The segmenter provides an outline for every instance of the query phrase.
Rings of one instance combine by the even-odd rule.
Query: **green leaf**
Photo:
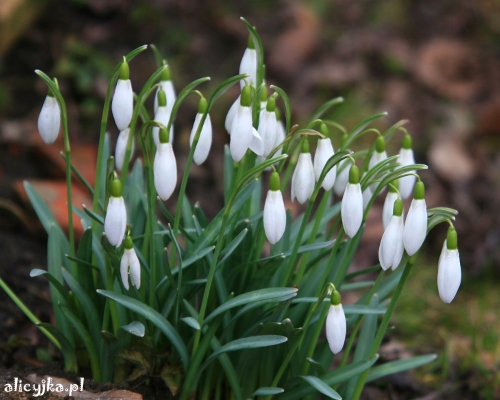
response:
[[[76,372],[78,367],[75,351],[71,344],[68,340],[62,333],[59,329],[52,325],[47,323],[40,323],[35,324],[39,327],[45,329],[56,338],[61,346],[61,351],[63,355],[64,359],[65,369],[67,370]]]
[[[275,395],[280,394],[284,392],[284,389],[277,387],[262,387],[258,389],[251,395],[251,397],[269,395]]]
[[[220,259],[217,265],[218,266],[222,265],[223,262],[235,251],[238,246],[242,241],[248,232],[248,228],[245,228],[222,250],[220,255]]]
[[[188,325],[196,330],[200,330],[201,328],[198,321],[195,318],[191,317],[185,317],[180,319],[185,322]]]
[[[215,309],[210,315],[206,317],[203,323],[204,325],[218,315],[221,314],[230,309],[236,307],[259,301],[271,302],[275,302],[277,298],[291,298],[297,296],[298,289],[294,288],[282,288],[279,287],[275,288],[269,288],[252,291],[235,297]]]
[[[280,88],[274,85],[271,85],[270,88],[277,92],[283,102],[285,114],[286,127],[285,134],[288,135],[290,131],[291,127],[291,120],[292,110],[291,103],[286,93]]]
[[[318,109],[315,113],[311,116],[307,125],[308,126],[315,120],[319,118],[326,113],[329,109],[335,105],[342,103],[345,100],[341,97],[337,97],[330,100],[325,103],[320,107]]]
[[[159,329],[162,331],[179,353],[185,371],[189,365],[189,355],[184,343],[175,329],[162,315],[152,308],[147,305],[142,303],[139,301],[123,295],[104,290],[97,290],[98,293],[119,303],[125,307],[135,312],[148,320]]]
[[[104,225],[104,218],[100,215],[89,209],[84,205],[83,207],[83,211],[91,218],[99,223],[99,224]]]
[[[332,399],[338,400],[342,400],[341,396],[334,390],[328,385],[320,379],[314,376],[299,376],[321,393]]]
[[[65,302],[67,299],[68,293],[66,289],[64,287],[52,274],[47,271],[40,269],[34,269],[30,271],[30,277],[44,276],[44,277],[48,279],[51,284],[55,287],[64,300]]]
[[[214,103],[232,86],[237,83],[242,79],[244,79],[246,74],[241,74],[232,77],[226,80],[219,85],[217,87],[214,91],[209,100],[208,105],[208,111],[210,111]]]
[[[352,129],[348,135],[348,137],[343,146],[343,149],[346,149],[350,147],[350,146],[359,134],[372,122],[377,119],[387,115],[389,113],[385,112],[381,112],[381,113],[376,114],[369,117],[364,120],[358,124]]]
[[[383,377],[389,375],[397,373],[411,369],[417,368],[433,361],[438,357],[434,354],[430,354],[428,355],[418,356],[400,360],[389,362],[373,368],[370,372],[366,380],[366,383]]]
[[[134,321],[126,325],[121,326],[121,330],[122,329],[129,333],[139,337],[144,337],[145,333],[145,328],[143,324],[142,323],[137,321]]]
[[[346,283],[342,283],[342,286],[338,289],[344,291],[352,290],[356,290],[364,288],[373,286],[374,282],[375,281],[358,281],[360,282]]]

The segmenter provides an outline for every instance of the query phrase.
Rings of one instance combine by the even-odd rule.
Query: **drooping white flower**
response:
[[[316,181],[319,181],[320,176],[327,162],[334,154],[334,150],[330,138],[327,137],[318,139],[316,151],[314,158],[314,168]],[[335,164],[326,175],[322,183],[322,187],[326,190],[330,190],[334,185],[336,177],[337,168]],[[321,124],[320,132],[325,135],[329,133],[325,124]]]
[[[247,48],[246,48],[241,61],[239,69],[239,74],[248,74],[248,77],[246,79],[250,85],[257,86],[257,53],[251,36],[249,36]],[[240,84],[242,90],[245,85],[245,81],[241,79]]]
[[[411,256],[419,250],[423,243],[427,234],[427,211],[425,199],[425,188],[423,182],[419,181],[415,186],[414,194],[414,198],[412,201],[406,218],[403,235],[403,241],[406,252]]]
[[[398,199],[398,194],[397,190],[398,186],[398,180],[394,180],[391,184],[393,186],[389,186],[389,190],[387,194],[384,202],[382,218],[383,220],[383,226],[385,230],[393,214],[393,208],[395,200]]]
[[[385,150],[385,141],[383,136],[378,136],[375,143],[375,150],[372,155],[370,159],[368,168],[371,169],[378,164],[383,161],[387,159],[387,154]],[[377,187],[379,183],[375,182],[370,185],[371,191],[373,193],[375,192]]]
[[[61,121],[59,104],[56,98],[49,92],[45,99],[41,110],[39,115],[38,122],[38,129],[41,137],[43,141],[47,144],[52,144],[56,139],[58,135],[60,128],[60,121]]]
[[[343,226],[348,237],[354,237],[358,231],[362,223],[363,217],[363,197],[360,184],[359,183],[359,170],[356,165],[352,165],[349,171],[349,181],[347,184],[341,205],[341,215]]]
[[[115,165],[117,170],[120,171],[122,170],[127,145],[130,132],[131,129],[127,128],[123,131],[121,131],[118,137],[116,146],[115,151]],[[135,150],[135,142],[132,138],[132,144],[131,149],[130,156],[131,158]]]
[[[117,178],[111,182],[111,195],[109,198],[104,224],[104,230],[109,243],[118,248],[122,243],[126,228],[126,224],[127,218],[125,204],[122,195],[121,183]]]
[[[274,145],[276,141],[277,131],[277,123],[275,111],[275,99],[272,97],[270,97],[267,102],[266,109],[262,111],[260,117],[259,121],[258,132],[263,141],[263,156],[266,157],[269,155],[274,148]]]
[[[373,193],[370,185],[369,187],[368,185],[364,191],[362,191],[363,203],[363,210],[366,210],[367,206],[373,195]]]
[[[457,246],[457,235],[454,228],[450,227],[448,231],[447,238],[444,243],[441,254],[439,259],[437,281],[439,295],[442,301],[446,303],[451,303],[457,292],[461,282],[461,268],[460,259]]]
[[[155,96],[154,105],[154,110],[156,114],[158,106],[158,93],[161,88],[165,92],[166,98],[166,106],[169,111],[169,115],[170,115],[176,99],[176,94],[174,86],[172,81],[170,77],[170,71],[167,66],[162,72],[160,76],[159,86],[156,92]]]
[[[157,93],[158,93],[157,97],[158,101],[158,106],[155,113],[154,119],[162,124],[167,128],[171,114],[171,109],[167,105],[166,93],[160,88]],[[153,138],[156,146],[160,145],[159,144],[159,127],[154,126],[152,130],[153,134]],[[174,129],[171,125],[169,135],[169,142],[173,144],[174,134]]]
[[[331,302],[326,321],[326,335],[329,346],[332,352],[335,354],[339,353],[342,349],[344,345],[346,336],[346,320],[344,311],[341,303],[340,302],[340,295],[336,289],[332,294]]]
[[[344,194],[349,178],[349,174],[350,166],[349,168],[350,159],[345,159],[340,162],[337,171],[337,176],[334,185],[334,191],[337,196],[341,196]]]
[[[212,144],[212,126],[210,116],[208,113],[200,132],[199,139],[196,146],[193,157],[194,160],[197,165],[201,165],[207,158]],[[201,98],[199,102],[198,111],[196,115],[190,137],[190,146],[192,147],[194,139],[204,113],[205,113],[207,106],[207,102],[205,98]]]
[[[410,135],[406,134],[403,140],[403,145],[400,150],[399,155],[398,162],[402,167],[410,165],[415,164],[415,160],[414,155],[412,148],[412,141]],[[400,178],[399,179],[399,189],[402,200],[408,198],[411,194],[415,184],[416,180],[416,176],[410,175]]]
[[[154,184],[159,197],[165,202],[172,194],[175,189],[177,181],[177,172],[176,159],[173,151],[172,144],[168,140],[168,134],[165,128],[160,128],[160,142],[156,150],[153,169],[154,175]]]
[[[379,260],[383,269],[386,270],[391,266],[394,271],[399,265],[404,251],[403,240],[403,234],[404,226],[402,214],[403,212],[403,202],[398,198],[394,203],[393,210],[393,214],[387,227],[383,235],[379,248]]]
[[[315,182],[314,169],[311,155],[309,152],[309,144],[307,139],[304,139],[302,147],[302,151],[299,156],[292,178],[291,189],[291,200],[294,201],[295,197],[301,205],[308,200],[314,191]]]
[[[132,285],[139,289],[140,287],[140,277],[141,273],[140,268],[140,263],[134,248],[133,247],[133,243],[131,238],[128,235],[125,241],[125,249],[120,262],[120,273],[122,280],[124,286],[126,290],[129,290],[128,276],[130,273],[130,278]]]
[[[280,181],[278,173],[276,171],[271,174],[270,183],[270,188],[267,194],[264,206],[263,215],[263,223],[266,236],[270,243],[273,244],[277,243],[282,237],[286,227],[286,214],[285,207],[280,187]]]
[[[116,125],[119,131],[125,130],[129,125],[131,121],[133,112],[133,94],[131,82],[129,78],[129,69],[128,65],[124,60],[120,67],[120,74],[116,86],[112,101],[111,108]]]
[[[241,95],[240,95],[231,106],[226,116],[225,123],[225,128],[228,134],[230,135],[231,133],[231,129],[234,118],[240,105],[241,99]]]

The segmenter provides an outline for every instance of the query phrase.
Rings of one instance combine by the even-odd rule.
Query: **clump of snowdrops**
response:
[[[29,183],[24,183],[28,195],[48,235],[48,270],[32,270],[31,276],[44,276],[49,281],[56,326],[38,320],[0,279],[1,286],[61,351],[68,371],[90,367],[94,380],[102,382],[161,377],[176,398],[223,399],[271,398],[290,399],[316,398],[317,391],[333,399],[358,399],[365,383],[392,373],[417,367],[435,359],[433,354],[385,363],[378,362],[378,350],[399,297],[428,231],[443,221],[450,225],[438,266],[437,286],[443,302],[452,302],[462,278],[453,222],[456,211],[445,207],[426,209],[425,188],[417,172],[428,167],[414,162],[411,137],[400,121],[383,133],[368,126],[386,113],[380,113],[366,118],[350,130],[322,116],[343,99],[333,98],[317,110],[303,127],[294,126],[290,101],[282,88],[265,85],[262,43],[255,29],[242,18],[249,31],[249,41],[240,64],[239,74],[221,83],[207,98],[200,89],[209,78],[198,79],[176,93],[168,65],[153,45],[159,68],[135,95],[131,85],[128,64],[148,46],[139,47],[121,60],[111,76],[103,110],[94,188],[72,166],[65,102],[55,80],[36,70],[50,90],[43,105],[38,124],[43,141],[53,143],[63,125],[67,179],[69,238]],[[230,141],[224,152],[224,206],[212,221],[185,195],[192,163],[203,164],[213,144],[210,115],[220,97],[234,84],[240,85],[241,93],[227,113],[225,125]],[[366,217],[377,195],[385,198],[383,213],[384,234],[380,239],[379,264],[363,270],[348,271],[365,228]],[[190,137],[191,147],[185,170],[179,172],[173,148],[175,116],[183,111],[183,103],[192,96],[199,100]],[[92,207],[72,204],[71,173],[85,185],[93,199]],[[107,127],[110,107],[119,133],[113,157]],[[375,137],[371,148],[353,152],[356,140],[365,134]],[[284,196],[305,205],[295,219],[285,207]],[[363,291],[356,304],[343,304],[341,294],[354,290]],[[73,218],[76,214],[85,229],[83,236],[75,245]],[[385,149],[390,140],[403,143],[399,155],[388,156]],[[129,165],[136,147],[142,152],[133,165]],[[148,110],[144,103],[154,95],[154,110]],[[176,201],[175,216],[164,205]],[[334,151],[332,138],[341,145]]]

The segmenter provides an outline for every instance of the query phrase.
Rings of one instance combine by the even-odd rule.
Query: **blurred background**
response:
[[[437,361],[417,371],[375,382],[366,392],[366,399],[500,399],[500,268],[500,212],[500,2],[496,0],[286,0],[280,1],[160,0],[0,0],[0,255],[0,275],[44,321],[51,318],[45,282],[28,278],[31,268],[44,268],[46,239],[25,199],[21,183],[24,178],[37,183],[49,202],[61,201],[59,180],[65,172],[59,153],[62,145],[42,146],[35,124],[46,93],[46,86],[34,73],[35,68],[57,77],[68,107],[70,134],[77,165],[92,179],[101,114],[109,74],[122,56],[140,45],[154,43],[167,59],[177,92],[194,79],[209,75],[213,80],[199,88],[207,97],[220,82],[238,73],[239,63],[247,42],[247,30],[238,17],[243,16],[256,27],[264,44],[267,82],[285,89],[293,104],[293,122],[303,126],[309,115],[328,99],[342,95],[346,101],[328,116],[350,129],[367,116],[386,110],[389,114],[374,125],[382,131],[403,118],[413,139],[417,162],[429,164],[430,170],[420,174],[427,187],[427,206],[447,205],[460,211],[456,222],[463,273],[462,287],[452,305],[440,303],[436,285],[437,261],[447,227],[437,227],[430,235],[394,317],[395,326],[382,350],[387,359],[437,352]],[[0,291],[0,366],[7,368],[22,362],[35,364],[54,357],[35,329],[5,295]],[[226,112],[238,94],[236,85],[218,102],[212,114],[215,135],[212,153],[206,165],[194,169],[187,195],[213,215],[222,203],[222,149],[228,138],[222,126]],[[363,241],[363,252],[355,262],[364,267],[377,262],[377,251],[382,232],[380,199],[371,213]],[[189,135],[198,103],[193,97],[184,103],[176,120],[176,149],[180,172],[187,152]],[[132,85],[137,91],[157,67],[151,51],[146,51],[130,63]],[[396,135],[387,148],[390,155],[398,153],[403,135]],[[111,120],[108,127],[114,144],[118,132]],[[341,134],[331,131],[333,143],[338,148]],[[364,147],[376,139],[366,134]]]

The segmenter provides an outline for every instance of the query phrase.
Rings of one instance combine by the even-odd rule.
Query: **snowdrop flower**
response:
[[[172,145],[169,141],[169,136],[166,128],[161,127],[159,136],[160,142],[156,150],[153,169],[154,175],[154,184],[159,197],[164,201],[170,198],[176,186],[177,180],[177,169],[175,156],[173,152]]]
[[[41,137],[43,141],[47,144],[52,144],[56,139],[58,135],[60,128],[60,109],[59,104],[57,100],[50,89],[46,97],[39,115],[38,122],[38,129]]]
[[[457,247],[457,233],[453,226],[450,226],[447,234],[447,238],[444,243],[441,254],[439,259],[437,281],[439,295],[442,301],[446,303],[451,303],[457,292],[461,282],[461,267],[459,255]]]
[[[280,181],[279,174],[275,171],[271,174],[270,181],[270,188],[267,194],[264,206],[263,217],[264,230],[267,238],[271,244],[277,243],[283,235],[286,225],[286,214],[285,207],[280,187]]]
[[[337,176],[334,185],[334,191],[337,196],[342,196],[344,192],[349,179],[349,169],[350,171],[349,165],[351,161],[350,159],[345,159],[339,163],[337,170]],[[347,138],[347,134],[344,134],[342,138],[342,142],[341,149],[344,143]]]
[[[373,185],[368,185],[364,191],[362,191],[363,203],[363,210],[366,210],[367,206],[371,199],[373,195],[373,193],[371,187]]]
[[[341,205],[341,215],[343,226],[348,237],[354,237],[360,228],[363,218],[363,197],[360,184],[359,183],[359,168],[354,164],[350,167],[349,174],[349,181],[347,184]]]
[[[248,39],[248,44],[241,61],[239,69],[239,74],[247,74],[248,76],[249,84],[252,85],[257,86],[257,53],[251,35]],[[245,81],[241,79],[240,84],[242,90],[245,85]]]
[[[197,165],[201,165],[207,158],[211,147],[212,141],[212,126],[209,113],[206,118],[200,132],[194,153],[193,159]],[[190,145],[192,148],[195,137],[204,113],[206,112],[208,105],[206,99],[202,97],[199,101],[198,108],[198,112],[196,115],[190,137]]]
[[[404,251],[403,240],[403,232],[404,226],[402,214],[403,212],[403,203],[400,199],[396,199],[393,206],[393,214],[387,227],[383,235],[380,245],[378,254],[380,263],[383,269],[386,270],[391,266],[394,271],[399,265]]]
[[[267,101],[265,110],[262,111],[260,117],[259,121],[258,132],[262,139],[264,144],[263,156],[266,157],[270,154],[274,147],[276,141],[277,131],[277,121],[275,111],[275,97],[270,97]]]
[[[159,86],[156,92],[155,96],[154,105],[154,110],[156,114],[158,106],[158,93],[161,89],[165,92],[166,98],[166,106],[168,110],[170,115],[176,99],[176,93],[170,75],[170,71],[168,67],[167,67],[161,72]]]
[[[368,169],[371,169],[378,164],[386,159],[387,159],[387,154],[385,150],[385,141],[383,136],[378,136],[375,143],[375,150],[372,155],[370,159]],[[379,182],[375,182],[370,185],[371,191],[373,193],[375,192]]]
[[[268,96],[268,91],[266,86],[264,85],[262,85],[262,89],[260,93],[260,105],[259,120],[259,124],[263,117],[264,111],[266,111]]]
[[[316,181],[319,181],[320,176],[327,162],[334,154],[334,150],[330,138],[326,137],[318,139],[316,151],[314,159],[314,168]],[[337,169],[335,164],[329,171],[326,175],[322,183],[322,187],[326,190],[331,190],[335,182]],[[320,127],[320,131],[324,136],[328,136],[328,128],[323,122]]]
[[[415,160],[414,155],[412,148],[412,140],[410,134],[405,134],[403,141],[402,148],[400,149],[398,162],[402,167],[410,165],[415,164]],[[416,176],[410,175],[400,178],[399,179],[399,189],[402,199],[405,199],[409,197],[414,187],[416,179]]]
[[[129,78],[129,67],[125,58],[120,67],[119,75],[112,101],[111,108],[114,119],[119,131],[125,130],[131,122],[133,110],[133,93],[130,79]]]
[[[383,226],[385,230],[393,214],[393,210],[394,202],[399,198],[398,191],[398,180],[393,180],[389,186],[389,190],[387,194],[384,202],[382,220],[383,218]]]
[[[308,200],[314,191],[315,182],[314,169],[311,155],[309,152],[309,143],[307,137],[302,144],[302,150],[300,154],[292,177],[291,190],[291,198],[293,202],[296,197],[300,204],[302,204]]]
[[[226,116],[225,123],[225,128],[228,134],[230,135],[231,133],[231,129],[233,121],[237,111],[240,105],[241,99],[241,95],[240,95],[231,106]]]
[[[104,224],[104,230],[109,243],[118,248],[122,243],[126,228],[126,222],[127,218],[125,204],[122,195],[122,189],[120,181],[118,179],[114,179],[111,183],[110,189],[111,195],[109,199]]]
[[[125,155],[130,131],[129,127],[124,130],[125,131],[121,131],[118,137],[116,146],[115,151],[115,165],[117,170],[120,171],[122,170]],[[132,145],[130,155],[131,158],[135,149],[135,142],[136,141],[132,140]]]
[[[120,272],[123,284],[126,290],[130,290],[129,289],[128,275],[130,274],[130,278],[132,285],[139,289],[140,287],[140,277],[141,273],[140,268],[140,263],[134,248],[133,247],[133,242],[130,236],[127,236],[125,240],[125,249],[121,259],[120,266]]]
[[[157,109],[155,113],[154,119],[162,124],[167,128],[170,118],[171,114],[171,109],[169,109],[167,105],[168,105],[165,91],[160,88],[157,93],[158,105]],[[154,126],[152,131],[153,133],[153,138],[156,146],[158,146],[160,142],[159,139],[159,127]],[[169,142],[172,143],[174,134],[173,130],[173,126],[171,126],[169,136]]]
[[[403,241],[406,252],[411,256],[419,250],[425,239],[427,232],[427,212],[426,203],[424,198],[425,194],[425,187],[422,181],[418,181],[415,186],[414,193],[414,198],[412,201],[406,218],[403,235]]]
[[[283,122],[280,117],[280,113],[278,108],[276,108],[275,111],[276,116],[277,120],[277,128],[276,139],[274,145],[274,149],[278,146],[285,140],[286,136],[285,129],[286,131],[286,129]],[[273,156],[274,157],[276,157],[282,154],[282,148],[279,148]]]
[[[230,150],[233,160],[239,162],[243,157],[249,148],[258,155],[262,155],[264,150],[264,144],[261,137],[252,125],[252,111],[251,107],[252,97],[252,92],[251,87],[247,85],[243,88],[240,100],[240,104],[237,109],[231,127],[230,132],[231,136],[230,141]]]
[[[339,353],[343,348],[346,336],[346,320],[341,301],[340,295],[338,291],[334,290],[331,297],[331,302],[326,321],[326,335],[329,346],[332,352],[335,354]]]

